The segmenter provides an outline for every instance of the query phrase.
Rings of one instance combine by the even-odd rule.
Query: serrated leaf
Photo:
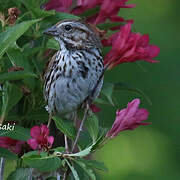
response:
[[[35,20],[33,20],[25,21],[19,24],[14,25],[13,27],[9,27],[6,31],[1,33],[0,36],[0,43],[1,41],[0,48],[0,59],[4,53],[5,53],[9,46],[11,46],[20,36],[24,34],[24,32],[26,32],[29,28],[31,26],[35,23],[41,20],[37,19]]]
[[[121,83],[115,83],[114,86],[114,91],[120,91],[121,90],[128,91],[139,94],[140,95],[145,98],[147,102],[151,105],[152,105],[152,103],[148,96],[142,91],[141,90],[130,85],[125,83],[119,82]]]
[[[93,113],[91,113],[91,115],[86,119],[85,124],[86,127],[89,133],[93,140],[94,143],[96,139],[97,139],[99,131],[99,124],[97,116]]]
[[[13,160],[17,160],[18,158],[18,156],[7,149],[3,148],[0,148],[0,157],[2,157]]]
[[[39,154],[38,152],[34,151],[33,152],[27,153],[22,157],[24,164],[25,164],[33,168],[35,168],[42,172],[45,172],[54,171],[60,167],[61,166],[61,162],[60,158],[56,157],[52,156],[54,155],[49,155],[48,157],[47,153],[43,153]]]
[[[74,163],[75,161],[83,170],[91,179],[92,180],[96,180],[96,177],[92,169],[88,168],[84,162],[77,160],[74,159]]]
[[[76,180],[80,180],[76,170],[75,169],[68,161],[66,158],[65,160],[69,167],[75,179]]]
[[[105,82],[104,82],[101,92],[104,96],[105,95],[109,102],[114,106],[113,99],[112,101],[112,96],[114,88],[114,87],[113,83]]]
[[[0,118],[2,122],[4,118],[12,108],[12,107],[16,105],[22,97],[22,93],[20,89],[16,86],[13,84],[8,83],[10,82],[6,82],[3,86],[3,90],[2,103],[1,116]]]
[[[20,80],[28,78],[36,77],[37,79],[37,75],[29,72],[21,71],[13,71],[11,72],[0,74],[0,82],[8,81],[13,80]]]
[[[84,159],[80,158],[82,159],[78,159],[78,161],[81,161],[86,164],[86,166],[97,169],[98,170],[106,171],[107,173],[108,170],[104,163],[103,162],[99,162],[95,160],[88,160]]]
[[[61,118],[57,117],[52,117],[53,121],[54,120],[57,127],[57,128],[65,134],[68,135],[66,136],[72,139],[75,139],[76,133],[76,131],[73,125],[73,123],[67,120],[62,120]]]
[[[32,175],[30,169],[28,168],[21,168],[17,169],[14,171],[8,176],[7,180],[25,180],[30,178],[28,177]]]
[[[9,137],[13,139],[19,140],[26,141],[31,138],[30,134],[30,130],[28,129],[26,129],[20,126],[16,125],[15,125],[13,130],[2,130],[1,128],[0,133],[0,137]],[[7,127],[7,124],[6,125]]]

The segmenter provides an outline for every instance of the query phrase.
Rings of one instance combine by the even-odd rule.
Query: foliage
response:
[[[42,32],[47,28],[52,26],[58,21],[71,18],[79,19],[79,17],[65,12],[47,11],[41,9],[42,1],[38,0],[32,0],[13,2],[9,0],[7,4],[3,4],[1,11],[0,18],[1,23],[0,30],[0,90],[0,105],[1,109],[0,114],[0,124],[15,123],[15,131],[7,131],[0,129],[0,137],[9,137],[18,140],[27,141],[30,137],[30,128],[36,125],[48,122],[48,113],[45,109],[46,103],[43,96],[43,72],[47,62],[54,51],[59,49],[59,45],[55,41],[44,36]],[[84,179],[96,180],[96,170],[108,171],[103,163],[92,160],[83,159],[102,147],[108,141],[107,130],[99,125],[98,115],[90,111],[85,123],[85,132],[81,133],[78,144],[79,151],[77,153],[69,152],[63,147],[50,148],[45,150],[31,151],[27,144],[23,145],[21,154],[18,156],[11,151],[11,147],[7,148],[0,148],[0,156],[10,159],[16,159],[18,165],[16,170],[9,175],[8,179],[22,179],[31,175],[29,168],[34,168],[41,172],[49,172],[61,170],[65,172],[70,172],[70,176],[74,177],[75,180]],[[145,94],[140,90],[131,86],[121,82],[116,84],[109,82],[105,82],[102,89],[100,97],[94,102],[99,105],[110,105],[114,108],[118,107],[114,100],[114,92],[125,90],[143,95]],[[52,117],[58,129],[70,139],[75,141],[77,131],[72,122],[66,121],[57,117]],[[8,23],[7,19],[8,17],[7,13],[8,9],[15,6],[22,12],[13,25]],[[118,22],[105,22],[97,26],[102,30],[107,30],[109,34],[113,34],[110,28],[123,24]],[[90,16],[92,13],[97,12],[97,8],[92,11],[84,12],[82,16]],[[103,53],[108,50],[105,46]],[[79,112],[79,118],[83,114]],[[149,100],[145,95],[146,99]]]

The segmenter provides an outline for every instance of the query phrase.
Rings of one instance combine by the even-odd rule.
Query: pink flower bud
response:
[[[148,118],[148,112],[146,109],[140,108],[139,109],[140,100],[138,99],[134,99],[132,102],[128,103],[127,108],[121,110],[117,110],[116,114],[116,118],[114,124],[113,124],[111,129],[107,132],[106,137],[113,138],[118,135],[121,131],[128,130],[132,130],[136,128],[141,125],[147,125],[152,123],[147,123],[141,122]]]

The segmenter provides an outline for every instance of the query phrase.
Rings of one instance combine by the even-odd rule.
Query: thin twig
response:
[[[66,180],[67,176],[67,171],[65,171],[63,176],[63,180]]]
[[[4,170],[5,162],[5,158],[1,157],[0,166],[0,180],[3,180]]]
[[[66,152],[69,153],[69,149],[67,136],[64,134],[64,139]]]
[[[49,115],[49,118],[47,126],[49,128],[51,121],[52,117],[53,116]]]
[[[89,107],[88,103],[87,102],[86,106],[83,119],[82,120],[79,128],[77,133],[76,138],[73,145],[72,149],[72,153],[73,152],[75,148],[80,135],[80,133],[82,130],[83,125],[86,118],[87,118]]]

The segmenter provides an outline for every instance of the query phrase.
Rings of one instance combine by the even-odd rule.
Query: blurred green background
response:
[[[161,50],[157,59],[161,62],[160,63],[154,64],[143,62],[137,64],[133,63],[129,64],[122,64],[109,73],[106,77],[109,81],[119,82],[120,81],[128,83],[144,91],[150,98],[153,105],[149,105],[145,100],[141,98],[141,107],[144,107],[148,109],[150,114],[149,119],[152,123],[152,125],[144,127],[140,127],[133,131],[122,132],[118,137],[107,144],[96,154],[96,158],[104,162],[109,169],[109,173],[101,173],[102,177],[99,179],[108,180],[145,180],[161,180],[180,179],[180,158],[179,154],[180,150],[180,82],[180,34],[180,25],[179,21],[180,15],[179,11],[180,5],[180,0],[132,0],[128,3],[135,3],[136,7],[132,9],[125,9],[121,10],[120,14],[127,19],[135,19],[134,31],[150,35],[151,43],[159,46]],[[120,108],[125,107],[128,101],[130,101],[134,98],[139,96],[134,94],[130,94],[126,92],[120,92],[117,101],[121,104]],[[114,120],[112,117],[112,109],[106,108],[107,109],[100,114],[102,123],[108,127]],[[103,123],[107,121],[109,123]]]

